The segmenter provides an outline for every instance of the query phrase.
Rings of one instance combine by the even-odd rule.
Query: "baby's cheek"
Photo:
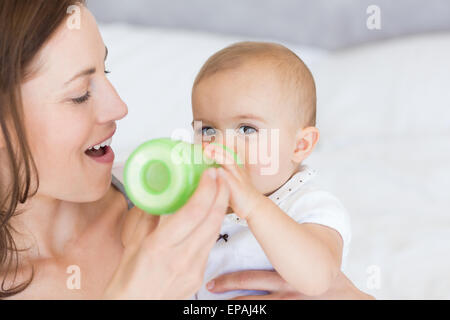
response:
[[[272,176],[264,175],[261,174],[262,168],[260,165],[246,165],[246,170],[253,186],[254,186],[256,190],[263,194],[270,192],[272,190],[277,188],[276,183],[277,185],[277,180],[276,176]]]
[[[292,169],[291,156],[287,147],[288,146],[275,146],[271,148],[262,148],[257,150],[257,154],[252,156],[256,161],[251,162],[248,156],[246,159],[246,170],[250,177],[253,185],[257,190],[263,194],[270,193],[277,189],[281,186]]]
[[[243,163],[247,165],[256,166],[254,165],[259,165],[260,161],[260,156],[261,152],[259,142],[256,138],[249,137],[237,140],[236,149],[238,155]]]
[[[253,166],[253,170],[260,176],[269,176],[278,175],[280,172],[281,164],[280,162],[283,158],[280,154],[279,150],[275,149],[271,149],[263,147],[263,148],[258,149],[257,153],[252,157],[248,163]]]

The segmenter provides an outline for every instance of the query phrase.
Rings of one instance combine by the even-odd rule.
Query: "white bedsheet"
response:
[[[450,33],[407,38],[354,49],[335,54],[320,65],[316,72],[319,101],[319,124],[323,138],[317,152],[309,160],[322,169],[324,182],[339,195],[351,214],[354,236],[347,266],[348,275],[361,288],[380,298],[450,298],[450,44]],[[370,269],[371,264],[377,266],[381,276],[380,288],[367,290],[367,282],[374,269]]]
[[[450,34],[443,34],[407,38],[330,54],[314,48],[290,46],[309,64],[315,76],[318,89],[318,125],[322,134],[318,148],[306,163],[320,170],[318,178],[331,191],[339,196],[351,214],[353,237],[346,272],[350,279],[361,289],[379,298],[391,299],[400,298],[450,298],[450,60]],[[119,166],[136,146],[147,139],[171,135],[175,128],[191,128],[190,89],[197,71],[210,54],[242,38],[196,33],[132,27],[124,25],[102,25],[101,31],[110,52],[106,67],[112,71],[110,79],[129,107],[129,116],[120,122],[113,144]],[[379,281],[375,280],[379,269]]]

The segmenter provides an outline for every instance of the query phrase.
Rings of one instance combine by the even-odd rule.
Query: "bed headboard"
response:
[[[237,1],[209,0],[88,0],[88,6],[100,22],[120,22],[169,28],[178,28],[265,38],[291,42],[291,43],[312,45],[327,49],[337,49],[367,42],[411,34],[450,30],[450,0],[341,0],[337,1],[323,0],[241,0]],[[369,30],[366,25],[367,18],[373,15],[366,10],[371,4],[380,8],[381,29]]]

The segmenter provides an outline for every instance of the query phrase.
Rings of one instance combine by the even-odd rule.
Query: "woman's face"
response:
[[[22,85],[22,96],[26,129],[33,157],[36,163],[39,175],[39,184],[38,195],[73,202],[88,202],[100,199],[110,187],[112,165],[114,154],[110,148],[104,147],[96,151],[89,148],[107,141],[116,131],[116,121],[127,115],[127,108],[105,75],[106,49],[93,16],[87,9],[82,8],[80,29],[69,29],[66,23],[62,24],[56,32],[43,47],[32,63],[31,69],[36,71]]]

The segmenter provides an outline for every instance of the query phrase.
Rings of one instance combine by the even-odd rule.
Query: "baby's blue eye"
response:
[[[239,133],[246,135],[248,135],[256,132],[258,131],[254,128],[253,127],[244,125],[239,128]]]
[[[202,135],[207,136],[211,136],[216,134],[214,133],[216,133],[214,129],[210,127],[206,127],[202,128]]]

